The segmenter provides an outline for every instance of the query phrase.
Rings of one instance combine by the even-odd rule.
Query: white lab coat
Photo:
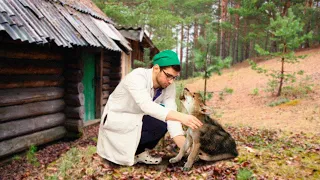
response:
[[[162,90],[162,94],[153,102],[152,99],[154,95],[154,91],[152,77],[152,69],[137,68],[127,75],[119,84],[110,96],[102,114],[98,136],[97,153],[102,157],[112,162],[122,165],[128,165],[130,166],[134,164],[134,156],[140,140],[142,125],[142,119],[144,115],[149,115],[160,120],[164,121],[170,110],[176,110],[175,95],[176,92],[174,83]],[[167,121],[168,131],[171,137],[184,134],[181,123],[176,121]],[[103,125],[103,121],[107,114],[107,120]],[[158,104],[162,103],[165,107]]]

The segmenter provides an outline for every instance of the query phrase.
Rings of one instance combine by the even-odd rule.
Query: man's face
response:
[[[168,68],[160,70],[158,74],[157,75],[156,79],[161,88],[165,88],[167,87],[174,82],[174,81],[180,73],[176,71],[171,67],[168,67]]]

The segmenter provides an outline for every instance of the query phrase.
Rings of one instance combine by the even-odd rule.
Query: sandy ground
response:
[[[297,105],[283,105],[272,107],[268,106],[269,103],[277,100],[277,97],[273,96],[270,92],[263,91],[267,86],[268,79],[265,75],[259,74],[250,67],[246,61],[236,65],[229,69],[224,70],[221,76],[215,74],[209,79],[207,88],[209,92],[214,92],[213,98],[206,104],[213,108],[215,112],[214,118],[219,120],[222,124],[243,125],[261,128],[286,130],[294,132],[302,132],[320,133],[320,48],[305,50],[295,53],[298,55],[308,55],[306,58],[295,64],[285,64],[285,71],[294,71],[304,70],[305,74],[311,77],[307,84],[313,84],[313,88],[312,92],[305,95],[301,94],[294,97],[290,95],[289,100],[297,99]],[[259,61],[258,65],[266,68],[279,70],[281,63],[275,59]],[[200,79],[186,85],[190,90],[194,91],[203,90],[204,84],[204,80]],[[222,101],[217,93],[225,88],[229,88],[233,89],[233,93],[229,95],[225,95]],[[256,87],[259,91],[259,95],[251,95]]]

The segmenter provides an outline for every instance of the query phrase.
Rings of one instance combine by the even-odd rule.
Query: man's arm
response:
[[[177,146],[181,149],[182,148],[184,144],[186,139],[184,135],[179,135],[174,137],[173,136],[173,140]]]
[[[171,120],[178,121],[187,126],[191,128],[192,129],[196,129],[204,124],[199,120],[199,119],[192,115],[181,113],[176,111],[170,110],[167,116],[166,115],[166,120]]]
[[[135,74],[132,74],[128,75],[126,80],[124,84],[129,92],[130,93],[137,104],[145,114],[147,114],[160,120],[169,120],[178,121],[187,126],[193,129],[195,129],[201,126],[202,124],[200,120],[199,120],[194,116],[185,114],[163,107],[157,103],[153,102],[145,85],[146,81],[144,76],[140,74],[134,75]]]

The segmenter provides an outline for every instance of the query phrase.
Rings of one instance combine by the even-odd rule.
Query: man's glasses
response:
[[[178,76],[174,76],[168,73],[167,73],[163,70],[162,70],[166,76],[167,80],[170,80],[168,81],[172,80],[176,80]]]

